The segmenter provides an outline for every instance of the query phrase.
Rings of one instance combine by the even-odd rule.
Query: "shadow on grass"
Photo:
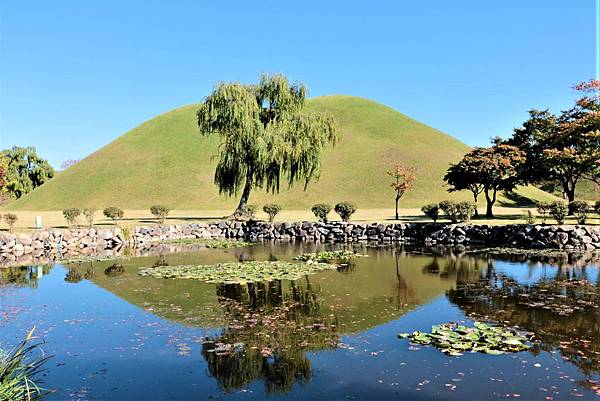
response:
[[[510,191],[508,192],[504,192],[503,194],[506,200],[498,200],[498,206],[509,207],[533,207],[537,204],[531,199],[521,195],[515,192]]]

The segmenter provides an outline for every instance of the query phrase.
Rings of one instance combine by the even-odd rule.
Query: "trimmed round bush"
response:
[[[454,223],[458,223],[458,206],[457,202],[449,200],[444,200],[439,203],[439,207],[447,218],[452,222]]]
[[[112,206],[104,209],[103,212],[104,216],[109,219],[113,220],[114,224],[116,224],[119,219],[123,218],[124,214],[123,210],[117,207]]]
[[[276,204],[267,204],[263,206],[263,210],[269,217],[269,222],[273,222],[275,217],[279,214],[282,209],[280,205]]]
[[[542,219],[542,224],[545,224],[549,212],[552,204],[549,202],[536,202],[536,208]]]
[[[328,220],[328,215],[332,209],[331,206],[332,205],[321,203],[317,204],[315,204],[311,209],[311,210],[317,219],[322,222],[326,223]]]
[[[586,201],[576,200],[569,203],[568,209],[572,212],[576,219],[579,224],[585,224],[587,219],[589,208],[589,206]]]
[[[16,222],[18,219],[18,218],[15,214],[11,213],[5,213],[3,217],[4,221],[8,224],[9,228],[10,233],[11,232],[13,231],[13,227]]]
[[[549,212],[551,216],[555,219],[558,224],[564,224],[565,217],[566,217],[568,212],[568,208],[566,204],[564,202],[560,201],[556,201],[552,203],[551,203]]]
[[[421,209],[421,211],[427,216],[432,219],[434,223],[436,222],[439,216],[439,211],[440,209],[438,204],[436,203],[430,203],[432,204],[424,205]]]
[[[443,211],[445,216],[450,219],[452,223],[467,222],[471,219],[474,214],[475,214],[476,206],[473,202],[467,201],[456,202],[449,200],[445,200],[439,203],[439,208]]]
[[[73,227],[76,225],[78,218],[81,214],[81,210],[77,208],[67,208],[69,209],[64,209],[62,213],[69,226],[69,227]]]
[[[83,210],[83,214],[85,217],[86,221],[87,221],[89,226],[92,228],[95,217],[96,209],[92,208],[87,208]]]
[[[535,224],[535,217],[531,210],[527,210],[524,217],[527,224],[531,225]]]
[[[469,222],[474,214],[475,214],[476,206],[473,202],[467,201],[462,201],[457,204],[457,208],[458,220],[461,222]]]
[[[171,210],[167,207],[160,205],[155,205],[150,208],[150,212],[158,219],[159,224],[165,223],[164,222],[170,211]]]
[[[258,210],[257,206],[252,204],[248,204],[250,205],[246,205],[243,211],[243,213],[247,218],[251,220],[255,218],[256,211]]]
[[[356,206],[352,203],[347,201],[343,201],[335,205],[334,210],[341,218],[344,222],[346,222],[350,220],[351,216],[355,213],[356,209]]]

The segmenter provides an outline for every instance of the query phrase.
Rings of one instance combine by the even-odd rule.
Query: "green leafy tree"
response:
[[[470,159],[462,159],[459,163],[451,165],[443,179],[450,185],[449,192],[468,190],[472,193],[475,205],[477,205],[479,196],[484,190],[484,186],[476,175],[478,170],[469,164]],[[479,212],[475,206],[475,217],[479,217]]]
[[[55,173],[51,165],[44,159],[38,156],[34,147],[21,147],[15,146],[10,149],[2,150],[2,156],[6,159],[5,188],[11,195],[17,199],[28,193],[53,177]]]
[[[337,137],[337,128],[332,116],[321,112],[309,112],[304,109],[306,92],[305,85],[290,83],[284,75],[263,75],[257,85],[246,85],[235,83],[220,83],[201,105],[197,113],[198,126],[203,135],[217,134],[221,137],[220,156],[215,173],[214,180],[221,193],[231,196],[243,192],[233,217],[242,217],[252,189],[263,188],[271,192],[278,192],[282,178],[290,185],[302,181],[306,187],[310,181],[319,177],[322,152],[327,144],[335,144]]]
[[[525,161],[525,154],[515,146],[500,144],[487,148],[475,148],[468,152],[457,165],[461,165],[459,169],[451,166],[445,178],[452,187],[449,191],[464,189],[468,189],[468,185],[481,185],[486,199],[486,217],[493,218],[493,206],[497,199],[497,192],[502,190],[511,191],[519,182],[519,173]],[[456,173],[457,170],[464,173],[461,180],[461,175]]]
[[[584,94],[576,103],[574,107],[557,115],[545,110],[531,110],[529,118],[505,143],[519,147],[526,155],[525,167],[522,171],[524,181],[535,183],[554,181],[560,183],[563,193],[569,202],[575,201],[576,185],[583,179],[588,179],[596,183],[600,183],[600,104],[597,97],[588,94],[600,89],[600,81],[593,80],[576,85],[576,89]]]

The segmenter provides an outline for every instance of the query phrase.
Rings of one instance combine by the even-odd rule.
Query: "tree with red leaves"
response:
[[[415,168],[409,166],[405,166],[400,163],[396,163],[393,168],[386,173],[393,179],[391,186],[395,193],[395,219],[399,220],[399,201],[406,192],[411,190],[416,179],[415,172]]]

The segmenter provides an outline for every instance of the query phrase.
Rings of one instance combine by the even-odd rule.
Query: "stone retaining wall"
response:
[[[153,242],[197,238],[229,238],[256,241],[273,239],[320,242],[358,242],[363,241],[388,243],[401,242],[429,245],[473,245],[518,247],[522,248],[580,250],[592,251],[600,248],[600,226],[513,225],[495,226],[468,224],[401,223],[373,224],[333,222],[327,223],[303,222],[285,223],[222,221],[214,223],[195,223],[176,225],[140,226],[130,229],[116,227],[110,228],[50,229],[25,234],[0,233],[0,264],[5,259],[12,259],[24,255],[40,256],[45,254],[86,253],[91,250],[102,250],[128,246],[135,248],[149,247]]]

